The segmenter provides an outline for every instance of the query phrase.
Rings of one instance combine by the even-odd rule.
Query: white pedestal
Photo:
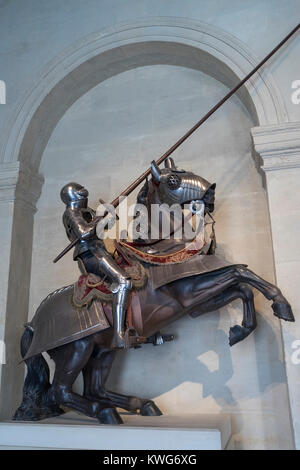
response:
[[[157,417],[145,417],[127,414],[121,414],[125,424],[118,426],[99,425],[96,420],[78,415],[70,412],[58,418],[54,418],[38,422],[6,422],[0,423],[0,449],[79,449],[124,450],[136,450],[140,449],[149,450],[218,450],[225,449],[230,439],[231,433],[230,417],[225,415],[165,415]]]

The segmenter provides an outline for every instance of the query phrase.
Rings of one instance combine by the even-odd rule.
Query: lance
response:
[[[189,137],[213,114],[234,94],[269,60],[300,28],[300,22],[266,57],[265,57],[265,58],[259,62],[257,66],[250,72],[231,90],[214,106],[190,129],[156,161],[156,165],[159,165],[163,162]],[[117,197],[111,202],[111,205],[116,208],[119,204],[120,199],[127,196],[137,188],[151,173],[151,166],[134,181]],[[59,260],[75,246],[80,240],[80,238],[76,238],[52,261],[55,263]],[[93,222],[95,226],[104,216],[95,217]]]

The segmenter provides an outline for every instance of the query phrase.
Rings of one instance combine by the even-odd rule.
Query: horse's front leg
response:
[[[251,288],[244,284],[238,284],[231,287],[227,288],[222,292],[206,301],[198,305],[196,309],[190,313],[192,317],[197,317],[204,313],[219,309],[237,299],[241,299],[243,302],[243,318],[242,325],[236,325],[230,328],[229,335],[229,344],[232,346],[244,339],[256,328],[256,316],[254,304],[254,297]]]
[[[115,351],[104,351],[99,348],[99,349],[90,359],[83,370],[84,386],[84,397],[90,400],[109,400],[113,406],[135,413],[139,413],[145,416],[157,416],[163,414],[152,400],[139,398],[134,396],[129,396],[106,390],[106,383],[111,370],[112,365],[115,358]]]
[[[246,267],[240,266],[235,268],[233,273],[234,277],[240,282],[243,282],[249,284],[257,289],[269,300],[273,300],[272,307],[275,316],[287,321],[295,321],[293,313],[290,305],[286,298],[283,295],[278,287],[270,283],[257,275]]]

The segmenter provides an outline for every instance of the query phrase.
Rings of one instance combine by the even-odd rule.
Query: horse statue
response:
[[[202,230],[191,240],[173,237],[166,239],[160,237],[150,238],[151,217],[149,221],[149,232],[134,241],[118,240],[115,244],[115,260],[132,276],[134,288],[127,312],[127,341],[135,347],[142,347],[143,342],[158,344],[173,337],[160,335],[161,328],[186,315],[196,318],[201,315],[221,308],[236,299],[241,299],[243,306],[243,324],[230,327],[229,342],[231,346],[247,337],[256,327],[256,315],[252,288],[256,288],[271,302],[274,315],[286,321],[295,321],[291,307],[278,287],[266,281],[253,272],[244,264],[232,264],[215,253],[216,243],[212,213],[214,209],[215,186],[192,172],[178,169],[169,157],[163,170],[152,162],[151,179],[144,184],[137,197],[137,202],[149,208],[155,204],[178,204],[182,207],[189,203],[193,215],[193,208],[198,206],[204,208],[204,235]],[[26,324],[21,341],[21,354],[27,366],[27,373],[24,384],[22,402],[14,416],[15,420],[38,420],[59,415],[64,412],[62,406],[95,418],[102,424],[122,424],[122,419],[116,408],[146,416],[160,415],[161,411],[151,399],[124,395],[107,389],[106,384],[116,352],[111,345],[113,332],[112,317],[112,291],[110,283],[99,279],[94,274],[83,272],[77,283],[61,288],[50,294],[42,301],[30,323]],[[47,352],[56,365],[52,384],[49,378],[49,368],[42,352]],[[82,395],[75,393],[71,387],[82,371],[84,384]],[[130,343],[135,334],[142,339],[141,344]]]

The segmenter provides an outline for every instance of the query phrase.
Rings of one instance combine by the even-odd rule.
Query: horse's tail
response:
[[[38,354],[25,360],[27,368],[27,372],[24,384],[22,402],[16,411],[13,418],[15,420],[25,421],[32,420],[39,420],[47,417],[58,416],[64,412],[50,399],[49,392],[51,386],[50,383],[50,373],[48,365],[42,354]],[[20,346],[22,359],[26,356],[32,341],[34,333],[31,327],[27,326],[22,336]]]

